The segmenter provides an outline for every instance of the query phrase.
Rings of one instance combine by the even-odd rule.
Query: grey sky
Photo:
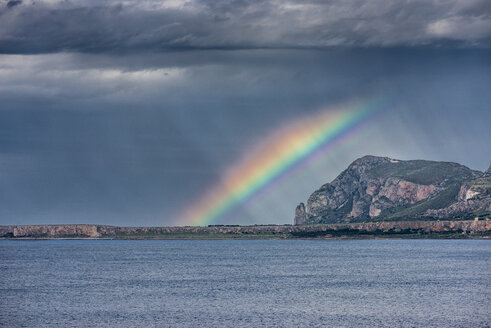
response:
[[[375,0],[369,1],[352,0],[334,1],[289,1],[285,0],[257,1],[242,0],[228,1],[184,1],[180,0],[158,1],[138,0],[118,2],[114,1],[65,1],[53,0],[45,1],[6,1],[1,13],[0,29],[1,51],[5,53],[49,53],[61,51],[70,51],[96,53],[104,52],[181,50],[200,49],[236,49],[313,48],[331,46],[401,46],[432,45],[489,46],[491,37],[491,6],[488,0],[431,1],[426,0],[398,1]]]
[[[363,130],[357,138],[325,155],[322,160],[295,174],[278,188],[269,191],[256,203],[234,209],[217,223],[291,223],[294,207],[320,185],[332,179],[353,160],[366,154],[384,155],[405,159],[417,158],[460,162],[474,169],[484,170],[489,166],[491,131],[491,6],[488,1],[270,1],[174,1],[2,1],[0,7],[0,224],[63,223],[97,223],[127,225],[165,225],[174,223],[175,216],[217,182],[224,171],[241,159],[248,150],[277,128],[332,105],[390,95],[394,100],[393,107]]]

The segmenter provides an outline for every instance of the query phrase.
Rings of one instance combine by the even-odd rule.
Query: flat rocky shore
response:
[[[378,222],[338,224],[300,225],[270,225],[236,226],[225,225],[170,227],[124,227],[103,225],[79,224],[57,225],[20,225],[0,226],[0,239],[55,239],[59,238],[142,239],[207,239],[230,238],[234,239],[251,238],[491,238],[491,220],[464,220],[462,221],[410,221]]]

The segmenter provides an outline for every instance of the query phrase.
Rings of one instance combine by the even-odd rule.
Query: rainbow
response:
[[[247,201],[288,174],[323,154],[333,145],[338,144],[351,136],[374,117],[381,109],[386,107],[387,103],[386,99],[378,99],[373,101],[336,107],[320,111],[310,117],[292,122],[280,128],[267,137],[258,145],[246,153],[247,155],[223,175],[220,182],[207,191],[202,198],[192,202],[193,205],[185,209],[179,217],[176,225],[207,225],[215,222],[227,212],[238,205]]]

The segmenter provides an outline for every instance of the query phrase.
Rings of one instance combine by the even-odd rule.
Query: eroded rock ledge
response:
[[[327,237],[331,236],[342,237],[372,234],[383,237],[385,235],[390,236],[396,234],[429,234],[436,233],[475,234],[486,235],[491,233],[491,220],[467,220],[465,221],[412,221],[339,224],[305,225],[298,226],[288,225],[232,226],[184,227],[124,227],[101,225],[22,225],[0,226],[0,237],[5,238],[123,238],[161,238],[184,238],[196,235],[225,238],[237,236],[268,236],[280,238],[311,237]]]

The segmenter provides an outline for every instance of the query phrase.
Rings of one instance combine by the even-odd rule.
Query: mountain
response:
[[[309,197],[306,207],[302,202],[295,210],[295,224],[342,223],[377,221],[384,221],[450,219],[491,218],[491,167],[485,172],[476,171],[456,163],[419,160],[397,160],[386,157],[366,156],[356,160],[333,181],[322,186]]]

